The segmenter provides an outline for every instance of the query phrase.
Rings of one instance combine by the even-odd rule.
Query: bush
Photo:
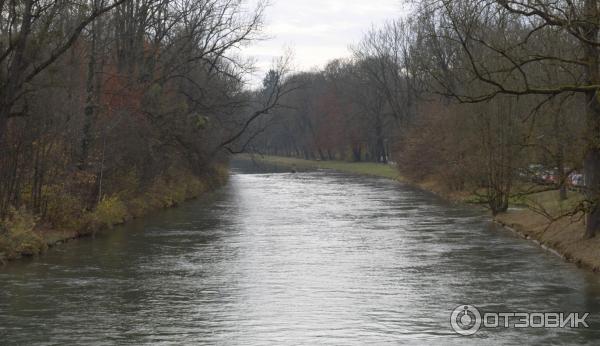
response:
[[[135,218],[143,216],[150,210],[154,208],[150,202],[149,197],[145,196],[140,196],[142,197],[137,197],[127,201],[127,208],[131,216]],[[154,207],[155,209],[159,207]]]
[[[122,201],[127,201],[133,198],[137,195],[140,184],[140,179],[138,174],[136,170],[132,168],[128,168],[130,169],[115,172],[115,177],[112,179],[106,179],[106,186],[110,186],[112,191],[116,193]]]
[[[124,203],[116,195],[111,197],[104,197],[90,215],[92,225],[96,227],[107,227],[112,228],[113,226],[124,222],[128,216],[127,209]]]
[[[186,184],[181,182],[173,182],[169,181],[165,186],[165,192],[163,195],[164,199],[163,200],[163,205],[166,207],[171,207],[180,204],[186,200]]]
[[[84,202],[75,195],[65,191],[64,187],[57,185],[52,185],[45,189],[45,193],[47,197],[47,206],[45,214],[47,220],[52,224],[55,229],[70,230],[80,230],[83,226]]]
[[[177,205],[191,198],[196,197],[202,192],[206,190],[205,184],[198,178],[192,175],[180,174],[176,176],[160,177],[154,180],[150,187],[136,197],[127,199],[127,208],[132,216],[137,217],[143,216],[149,211]]]
[[[202,182],[199,178],[195,177],[191,176],[193,177],[190,177],[187,183],[186,192],[186,199],[188,199],[193,198],[198,196],[203,192],[207,190],[206,184]]]
[[[160,177],[154,181],[152,185],[145,194],[153,208],[158,208],[171,207],[185,201],[186,197],[185,177],[180,177],[177,179],[169,177]]]
[[[24,208],[17,210],[12,208],[9,213],[9,217],[0,223],[0,258],[13,258],[22,255],[34,255],[46,250],[46,245],[41,236],[34,230],[38,219]]]

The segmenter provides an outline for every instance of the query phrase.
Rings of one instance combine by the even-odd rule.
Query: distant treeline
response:
[[[557,189],[557,199],[564,199],[573,173],[585,178],[584,198],[557,217],[580,218],[586,214],[587,236],[592,237],[600,227],[600,112],[600,63],[600,10],[598,1],[512,1],[424,0],[413,2],[411,13],[403,19],[377,26],[365,35],[362,41],[353,47],[353,58],[332,61],[321,71],[303,72],[290,77],[301,89],[288,96],[272,122],[262,124],[266,133],[253,147],[257,152],[324,160],[364,160],[397,163],[404,174],[418,180],[436,180],[450,190],[472,191],[496,213],[506,211],[512,198],[547,189]],[[542,187],[532,181],[540,175],[551,177],[553,184]]]

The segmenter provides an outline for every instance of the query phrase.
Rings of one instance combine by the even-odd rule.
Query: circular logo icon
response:
[[[459,334],[464,335],[473,335],[480,329],[482,321],[480,312],[474,306],[468,305],[461,305],[454,309],[451,315],[451,325],[454,331]]]

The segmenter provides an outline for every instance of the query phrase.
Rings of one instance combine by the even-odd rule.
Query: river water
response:
[[[234,169],[229,184],[213,195],[129,224],[96,237],[65,244],[36,259],[16,262],[0,269],[0,344],[83,344],[88,345],[193,344],[249,345],[382,344],[474,345],[537,344],[596,344],[600,337],[600,277],[580,269],[501,228],[493,226],[481,211],[449,204],[432,195],[389,180],[322,171],[295,173],[249,173]],[[472,336],[457,336],[450,326],[450,313],[459,304],[473,304],[483,311],[518,312],[590,312],[589,328],[558,328],[550,329],[484,328]]]

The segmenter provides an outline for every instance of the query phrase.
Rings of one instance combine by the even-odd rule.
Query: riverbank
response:
[[[469,192],[450,191],[434,180],[414,181],[402,175],[396,165],[367,162],[325,161],[309,160],[289,157],[249,155],[237,155],[238,159],[253,160],[258,164],[265,164],[282,167],[301,169],[328,169],[355,174],[380,177],[392,179],[430,192],[452,202],[466,202],[473,197]]]
[[[547,217],[526,207],[514,208],[505,213],[500,214],[495,217],[495,221],[501,225],[510,229],[519,234],[522,238],[534,241],[545,249],[580,267],[588,269],[595,272],[600,272],[600,237],[596,237],[591,239],[584,239],[585,227],[583,218],[579,215],[576,217],[564,217],[554,221],[550,221]],[[559,215],[557,211],[551,212],[550,215]]]
[[[99,232],[107,231],[118,225],[124,224],[130,220],[142,217],[158,210],[174,207],[188,200],[197,198],[225,184],[229,175],[227,166],[215,166],[207,173],[201,176],[194,175],[189,172],[178,172],[177,179],[163,177],[158,179],[144,191],[134,194],[117,194],[103,199],[93,211],[85,212],[80,215],[65,215],[66,218],[70,218],[69,227],[57,228],[39,221],[39,217],[20,210],[15,210],[11,219],[4,222],[0,234],[0,265],[19,258],[36,256],[44,252],[48,249],[72,240],[93,235]]]
[[[525,239],[533,241],[545,249],[580,267],[596,272],[600,272],[600,237],[589,239],[583,239],[585,227],[583,220],[567,218],[563,218],[552,222],[545,216],[521,205],[516,207],[510,208],[508,212],[500,214],[493,218],[495,222],[513,231]],[[382,177],[396,180],[433,193],[447,200],[454,202],[467,203],[472,196],[466,192],[454,192],[446,190],[439,183],[432,181],[415,182],[403,176],[396,166],[382,164],[357,162],[325,161],[317,161],[286,157],[264,156],[252,156],[244,155],[240,158],[272,165],[291,168],[306,169],[330,169],[342,172]],[[577,199],[577,193],[571,191],[569,200],[560,203],[552,194],[558,192],[551,191],[528,197],[532,200],[549,212],[557,215]]]

